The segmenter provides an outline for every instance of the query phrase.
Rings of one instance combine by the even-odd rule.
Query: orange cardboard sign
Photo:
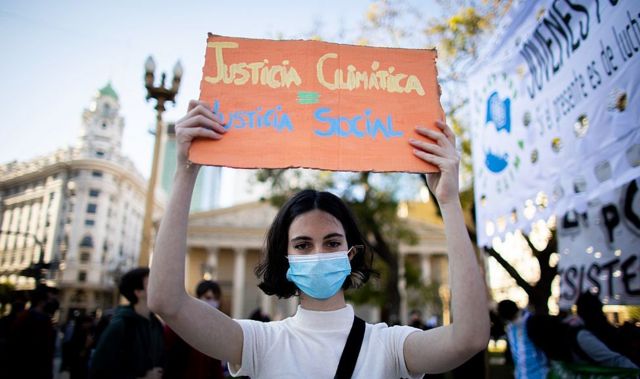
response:
[[[417,125],[436,129],[435,121],[445,116],[439,101],[440,92],[437,79],[435,50],[380,48],[336,44],[317,41],[279,41],[223,37],[209,34],[201,84],[200,100],[210,104],[217,115],[222,118],[228,131],[220,141],[200,140],[194,142],[190,151],[190,160],[196,163],[239,168],[278,168],[301,167],[345,171],[389,171],[422,172],[437,170],[411,154],[413,149],[407,141],[411,138],[422,138],[414,131]]]

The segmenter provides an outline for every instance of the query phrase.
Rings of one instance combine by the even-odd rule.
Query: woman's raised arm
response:
[[[192,100],[189,104],[188,114],[176,123],[176,139],[178,151],[177,168],[172,191],[167,208],[160,225],[154,251],[148,286],[148,307],[162,317],[169,326],[191,345],[210,356],[233,363],[240,363],[243,339],[241,327],[226,315],[203,302],[188,295],[185,289],[185,265],[186,243],[189,209],[194,186],[200,166],[190,164],[188,160],[188,151],[194,138],[203,138],[217,140],[223,137],[225,130],[217,117],[212,113],[207,104]]]
[[[462,209],[459,198],[458,177],[459,158],[455,149],[455,136],[449,127],[441,122],[436,122],[441,131],[434,131],[424,128],[416,129],[419,134],[436,142],[432,144],[419,140],[411,140],[415,156],[438,167],[441,172],[427,175],[428,185],[438,201],[444,221],[449,265],[453,322],[450,325],[412,334],[405,340],[404,349],[406,365],[410,372],[419,372],[435,373],[447,371],[460,365],[487,346],[490,327],[486,288],[464,221]]]

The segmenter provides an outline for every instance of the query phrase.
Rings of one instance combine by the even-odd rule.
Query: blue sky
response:
[[[183,80],[176,104],[165,113],[165,120],[176,120],[184,114],[189,99],[197,98],[207,32],[224,35],[257,38],[306,38],[319,26],[322,33],[337,42],[352,42],[370,4],[370,0],[285,1],[281,0],[261,1],[110,1],[98,2],[76,1],[18,1],[0,0],[0,72],[2,76],[0,94],[2,117],[0,124],[0,163],[31,158],[74,143],[79,133],[82,112],[98,89],[110,81],[120,97],[121,113],[125,118],[124,153],[130,157],[146,177],[150,172],[153,138],[147,131],[153,127],[154,117],[153,103],[146,103],[143,82],[143,64],[148,55],[153,55],[157,64],[156,75],[162,70],[169,73],[177,60],[181,60],[184,70]],[[431,0],[415,3],[430,8]],[[345,37],[342,41],[335,37],[342,33]]]

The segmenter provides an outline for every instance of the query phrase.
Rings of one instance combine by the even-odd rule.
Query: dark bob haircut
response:
[[[198,283],[196,290],[196,297],[199,298],[205,294],[206,292],[211,291],[215,297],[219,299],[221,296],[221,290],[220,286],[216,282],[209,280],[203,280]]]
[[[275,295],[281,298],[288,298],[295,295],[299,291],[294,283],[287,280],[286,273],[289,267],[289,263],[287,259],[289,228],[295,218],[300,215],[313,210],[320,210],[330,214],[340,221],[345,231],[348,248],[359,245],[364,246],[364,251],[358,252],[351,260],[351,273],[344,282],[342,289],[358,288],[368,281],[371,274],[371,259],[366,258],[370,253],[365,240],[360,232],[353,215],[344,202],[338,197],[328,192],[320,192],[313,190],[303,190],[291,198],[282,206],[274,220],[266,236],[265,249],[262,262],[256,267],[255,272],[261,282],[258,286],[266,295]]]
[[[144,279],[149,276],[149,268],[145,267],[139,267],[133,269],[129,271],[123,275],[120,281],[119,288],[120,293],[129,301],[131,305],[135,305],[139,300],[135,294],[134,290],[144,290]]]

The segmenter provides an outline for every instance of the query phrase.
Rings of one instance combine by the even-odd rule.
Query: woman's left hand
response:
[[[427,181],[429,188],[435,196],[440,206],[442,206],[448,203],[459,202],[459,186],[458,182],[459,164],[460,159],[455,146],[455,136],[452,130],[442,121],[436,121],[436,125],[441,131],[436,131],[422,127],[417,127],[416,131],[418,134],[436,142],[435,144],[420,140],[410,138],[409,142],[414,148],[414,155],[426,162],[436,166],[440,172],[432,173],[427,174]]]

